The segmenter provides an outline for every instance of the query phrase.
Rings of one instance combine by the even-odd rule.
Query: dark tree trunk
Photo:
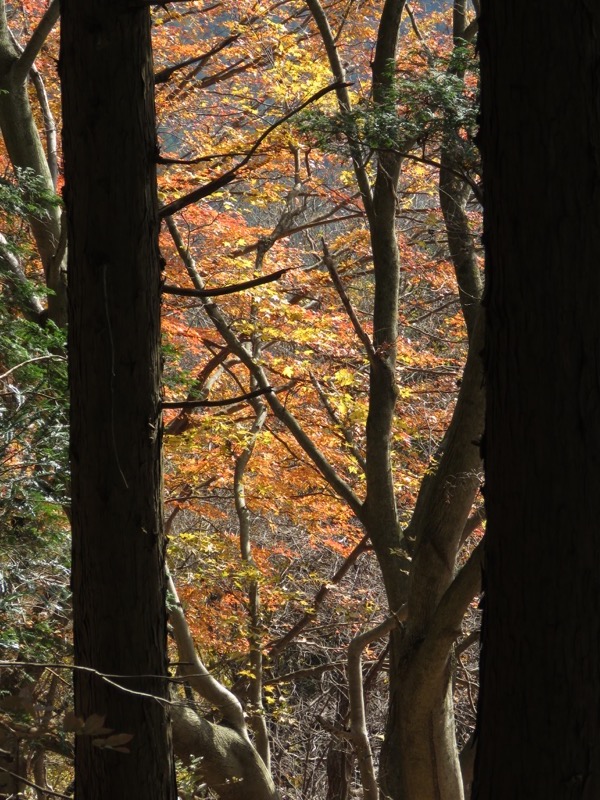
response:
[[[160,330],[160,268],[155,166],[156,150],[149,10],[109,0],[62,0],[61,76],[63,84],[64,146],[69,235],[69,354],[70,358],[74,632],[76,664],[119,676],[111,680],[144,695],[167,696],[164,546],[161,517]],[[123,691],[87,672],[75,671],[75,709],[78,716],[106,715],[106,727],[133,735],[128,754],[94,746],[94,736],[78,735],[76,746],[76,797],[80,800],[175,798],[167,708],[160,700]]]
[[[596,2],[486,0],[481,19],[482,103],[482,146],[486,200],[485,235],[488,268],[486,354],[487,411],[485,444],[487,527],[484,578],[483,652],[474,799],[600,798],[600,315],[600,5]]]

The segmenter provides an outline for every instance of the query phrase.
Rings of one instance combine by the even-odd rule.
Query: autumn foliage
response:
[[[391,436],[391,463],[399,526],[409,527],[423,480],[435,473],[462,379],[469,343],[448,226],[440,200],[440,168],[459,186],[473,259],[481,267],[478,159],[473,143],[477,81],[470,31],[458,42],[452,3],[411,3],[403,13],[397,60],[387,66],[389,87],[383,102],[374,103],[371,78],[382,3],[331,3],[325,10],[343,66],[351,110],[340,108],[338,86],[314,20],[305,3],[235,2],[165,4],[152,11],[158,128],[159,198],[164,219],[159,246],[165,263],[163,294],[165,519],[169,538],[168,564],[195,643],[209,671],[239,696],[258,741],[264,723],[275,783],[287,797],[346,797],[359,778],[348,737],[347,649],[354,637],[400,609],[389,608],[373,548],[350,497],[366,500],[366,430],[370,391],[370,358],[387,358],[385,347],[372,354],[374,274],[369,219],[349,154],[349,143],[361,152],[368,181],[376,182],[378,153],[402,153],[402,169],[396,190],[395,233],[401,267],[396,364],[396,415]],[[64,407],[61,334],[57,326],[28,321],[24,291],[43,299],[43,272],[28,230],[36,191],[21,191],[8,154],[2,150],[1,228],[25,280],[8,279],[1,295],[0,322],[8,337],[21,336],[24,350],[3,348],[0,355],[3,488],[0,492],[3,549],[9,554],[6,580],[13,588],[2,597],[3,662],[70,663],[66,582],[68,498],[62,432]],[[70,704],[67,672],[49,667],[5,668],[0,684],[3,731],[21,731],[23,748],[45,763],[33,780],[63,791],[68,787],[70,747],[60,721]],[[369,735],[376,758],[386,729],[389,652],[384,636],[369,643],[362,655]],[[476,642],[477,600],[472,592],[454,668],[458,739],[462,745],[472,732],[475,690],[471,644]],[[56,33],[50,33],[36,60],[54,118],[60,118]],[[24,46],[46,8],[32,1],[5,5],[11,31]],[[481,533],[478,498],[455,567],[465,564]],[[180,796],[204,797],[192,763],[180,769]],[[42,571],[36,556],[25,568],[26,538],[13,536],[22,523],[48,559]],[[23,700],[24,730],[15,723],[14,700],[31,692],[45,710]],[[56,438],[42,443],[24,413],[42,421]],[[176,697],[180,671],[176,640],[170,645]],[[205,294],[269,276],[251,289]],[[46,370],[17,366],[40,356],[50,361]],[[32,91],[34,122],[42,132],[45,124]],[[349,490],[344,497],[321,463]]]

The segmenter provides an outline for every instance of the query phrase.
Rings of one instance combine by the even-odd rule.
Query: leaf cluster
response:
[[[62,630],[68,614],[67,580],[68,539],[63,508],[68,501],[67,447],[67,376],[64,355],[64,333],[49,321],[44,327],[13,315],[5,305],[0,305],[0,338],[5,344],[0,365],[0,505],[0,547],[3,553],[3,565],[0,574],[0,645],[9,653],[18,653],[20,658],[43,659],[54,657],[63,644]],[[27,624],[21,622],[25,615]]]
[[[14,176],[0,178],[0,211],[10,217],[36,217],[43,220],[48,214],[48,206],[56,206],[61,205],[62,201],[56,194],[47,191],[45,178],[36,174],[32,168],[16,166],[14,170]]]
[[[310,109],[297,117],[296,126],[300,133],[310,138],[314,146],[327,152],[335,152],[345,148],[347,141],[353,141],[370,150],[396,150],[407,153],[417,145],[421,148],[460,134],[465,151],[474,149],[471,143],[477,127],[477,105],[475,96],[466,86],[462,76],[467,72],[476,76],[477,67],[471,46],[456,47],[450,57],[435,57],[425,70],[403,72],[383,81],[384,85],[377,103],[371,98],[360,100],[352,112],[326,112],[319,109]]]

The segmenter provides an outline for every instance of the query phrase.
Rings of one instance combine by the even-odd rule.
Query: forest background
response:
[[[155,8],[152,19],[158,132],[159,198],[162,206],[165,504],[169,549],[173,721],[180,797],[247,797],[250,780],[254,797],[375,797],[379,785],[390,797],[430,797],[467,795],[471,781],[481,535],[479,442],[483,419],[478,312],[481,284],[479,160],[473,139],[476,127],[475,8],[464,3],[317,3],[184,3]],[[105,757],[134,760],[136,734],[98,712],[83,719],[72,712],[69,669],[72,657],[69,587],[69,488],[67,453],[65,229],[59,140],[58,3],[2,3],[0,13],[0,119],[4,141],[1,204],[2,336],[2,567],[1,793],[69,794],[73,737],[88,737]],[[220,753],[208,752],[210,738],[221,737]]]

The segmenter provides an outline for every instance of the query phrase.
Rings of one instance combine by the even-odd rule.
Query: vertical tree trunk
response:
[[[160,313],[161,266],[157,243],[158,229],[155,165],[155,128],[149,10],[110,0],[62,0],[61,75],[63,84],[64,146],[69,235],[69,354],[70,358],[74,632],[76,664],[108,673],[131,693],[81,670],[75,674],[75,706],[78,716],[106,715],[106,727],[133,735],[128,754],[98,747],[92,735],[76,737],[76,797],[80,800],[175,798],[167,708],[160,698],[167,696],[164,543],[161,518]]]
[[[482,65],[482,146],[486,200],[485,235],[488,268],[486,354],[487,410],[485,444],[487,526],[484,583],[483,652],[474,799],[595,798],[600,796],[600,430],[600,106],[600,6],[594,2],[488,0],[482,4],[480,49]]]
[[[350,796],[353,761],[353,756],[350,744],[347,740],[332,734],[327,751],[326,762],[327,787],[326,800],[348,800]],[[334,724],[344,727],[347,723],[350,708],[347,694],[342,685],[338,684],[336,688],[335,711]],[[335,671],[334,676],[336,684],[344,678],[343,673]]]

